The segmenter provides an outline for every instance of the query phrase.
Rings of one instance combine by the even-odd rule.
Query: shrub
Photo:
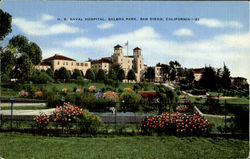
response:
[[[39,113],[41,114],[33,119],[36,123],[37,124],[37,128],[39,129],[43,129],[44,128],[49,124],[50,120],[50,116],[43,113]]]
[[[119,100],[119,99],[118,95],[114,92],[108,91],[109,92],[105,92],[103,95],[103,98],[110,99],[112,99]]]
[[[28,96],[28,92],[27,92],[23,90],[18,93],[19,97],[27,97]]]
[[[90,92],[95,92],[96,91],[96,87],[94,86],[90,86],[89,89]]]
[[[83,113],[81,108],[71,105],[68,103],[64,103],[64,108],[61,106],[58,107],[58,105],[56,108],[52,113],[51,117],[52,121],[61,123],[63,127],[64,126],[69,126],[69,123],[76,122],[77,120],[82,114]]]
[[[60,95],[58,94],[53,93],[55,92],[48,92],[44,95],[45,97],[45,98],[47,101],[47,107],[55,107],[59,105],[60,105]]]
[[[139,111],[139,107],[140,109],[139,104],[140,100],[142,99],[141,96],[137,94],[133,91],[124,91],[120,96],[120,100],[124,102],[123,104],[122,102],[122,111],[126,112],[128,111],[135,112]]]
[[[160,133],[160,132],[164,132],[168,134],[172,134],[193,135],[201,135],[208,134],[211,130],[211,124],[206,120],[197,112],[195,114],[191,115],[185,115],[187,114],[182,115],[179,113],[174,113],[174,111],[171,115],[171,118],[169,118],[169,114],[157,115],[158,116],[148,117],[148,116],[142,119],[141,125],[144,132],[148,132],[152,131]]]
[[[184,112],[188,111],[188,107],[185,105],[179,105],[181,106],[178,106],[177,105],[176,110],[180,112]]]
[[[43,96],[43,92],[41,91],[36,91],[35,93],[35,97],[38,98],[42,98]]]
[[[87,133],[96,134],[101,124],[101,120],[99,116],[95,115],[92,115],[89,111],[85,109],[85,111],[84,109],[82,115],[78,120],[78,124],[80,125],[80,129],[82,133]]]

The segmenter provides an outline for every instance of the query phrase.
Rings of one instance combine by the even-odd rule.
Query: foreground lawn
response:
[[[122,159],[137,158],[149,159],[157,158],[161,159],[170,158],[200,158],[207,158],[211,159],[216,158],[247,158],[248,154],[248,141],[235,139],[214,138],[194,137],[159,136],[133,136],[128,137],[122,136],[107,136],[82,138],[78,137],[49,137],[36,135],[16,133],[0,133],[0,157],[7,159],[25,159],[29,158],[43,159],[48,158],[59,159],[63,158],[72,159],[82,158],[86,159],[91,158],[95,159],[100,158],[106,159],[107,158],[111,159],[124,158]]]

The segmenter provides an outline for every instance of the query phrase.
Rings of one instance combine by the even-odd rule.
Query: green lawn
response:
[[[93,85],[96,86],[97,91],[99,91],[103,88],[106,87],[104,83],[98,83],[92,82],[94,83],[88,82],[87,81],[84,85],[80,85],[73,83],[68,83],[54,84],[56,83],[50,84],[24,84],[24,86],[33,86],[35,90],[38,90],[42,88],[47,90],[48,91],[53,91],[53,89],[60,91],[64,88],[67,88],[68,92],[73,92],[74,87],[75,88],[79,88],[84,89],[84,88],[88,89],[89,87]],[[16,99],[18,96],[18,92],[20,91],[14,91],[13,89],[7,88],[6,88],[1,85],[0,92],[1,92],[0,96],[3,97],[7,97],[14,96]],[[134,84],[135,83],[120,83],[118,88],[116,89],[121,89],[123,90],[125,88],[133,88]],[[152,83],[148,83],[148,88],[146,88],[150,91],[154,90],[154,84]],[[109,87],[108,85],[107,87]]]
[[[229,104],[249,104],[249,99],[248,99],[244,97],[235,97],[237,98],[227,99],[226,98],[226,102]],[[187,99],[188,99],[193,103],[200,103],[202,104],[206,102],[206,98],[200,98],[193,96],[195,97],[187,96],[186,95]],[[219,99],[221,104],[224,104],[225,103],[225,99]]]
[[[65,158],[70,159],[76,159],[80,158],[89,159],[134,159],[157,159],[155,158],[161,159],[172,158],[185,159],[189,158],[196,159],[200,159],[204,158],[208,159],[227,158],[247,158],[249,148],[248,141],[244,140],[219,138],[189,137],[163,136],[113,136],[87,137],[83,138],[77,137],[51,137],[27,134],[15,133],[0,133],[0,157],[7,159],[33,159],[31,158],[40,159],[50,158],[57,159]]]
[[[206,117],[206,118],[212,125],[212,132],[215,132],[220,133],[217,128],[217,127],[221,126],[223,129],[225,126],[225,120],[222,118],[216,118],[210,117]],[[228,127],[230,123],[228,121],[227,125]]]

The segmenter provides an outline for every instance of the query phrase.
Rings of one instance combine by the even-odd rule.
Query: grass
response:
[[[32,110],[43,109],[47,109],[47,106],[14,106],[13,109],[16,110]],[[11,106],[1,106],[0,109],[3,110],[11,110]]]
[[[225,126],[225,120],[222,118],[216,118],[210,117],[206,117],[206,118],[212,125],[212,132],[215,132],[220,133],[220,131],[218,131],[217,127],[221,126],[223,129]],[[230,123],[228,121],[227,125],[228,127]]]
[[[83,138],[77,137],[51,137],[27,134],[15,133],[0,133],[0,157],[7,159],[14,159],[18,158],[21,159],[31,158],[42,159],[49,158],[58,159],[65,158],[72,159],[79,158],[92,159],[96,158],[103,159],[109,158],[110,159],[130,159],[145,158],[143,159],[166,158],[173,158],[184,159],[189,158],[198,159],[207,158],[211,159],[224,158],[247,158],[248,154],[248,141],[244,140],[219,138],[189,137],[163,136],[111,136],[87,137]]]
[[[38,90],[42,88],[47,90],[48,91],[53,91],[53,89],[58,89],[56,90],[60,91],[64,88],[68,88],[66,89],[70,92],[72,92],[74,88],[80,88],[84,89],[84,88],[88,89],[90,86],[94,85],[98,91],[106,87],[104,83],[98,83],[92,82],[94,83],[88,82],[87,81],[84,85],[80,85],[73,83],[68,83],[54,84],[56,83],[48,84],[24,84],[24,86],[33,86],[35,90]],[[20,91],[14,91],[13,89],[7,88],[6,88],[1,85],[1,97],[7,97],[14,96],[16,99],[18,96],[18,92]],[[118,88],[116,89],[120,89],[122,90],[125,88],[133,88],[134,84],[135,83],[120,83]],[[152,83],[148,83],[148,90],[150,91],[154,90],[154,84]]]
[[[226,100],[227,104],[249,104],[249,99],[248,99],[244,97],[235,97],[237,98],[227,99]],[[200,98],[193,96],[195,97],[187,96],[186,95],[187,99],[189,99],[193,104],[194,102],[202,104],[206,102],[206,98]],[[220,103],[223,104],[225,103],[225,99],[219,99]]]

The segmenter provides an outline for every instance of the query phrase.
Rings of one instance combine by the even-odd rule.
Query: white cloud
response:
[[[218,28],[218,27],[222,28],[226,27],[241,28],[242,28],[243,25],[240,23],[236,21],[221,21],[217,19],[211,19],[203,18],[196,22],[197,24],[202,25],[213,28]]]
[[[193,34],[193,33],[190,29],[184,28],[180,28],[182,29],[179,29],[173,32],[175,33],[172,34],[179,36],[192,36]]]
[[[47,14],[43,14],[41,18],[42,21],[49,21],[55,19],[55,17],[51,15]]]
[[[249,47],[250,39],[249,41],[250,33],[240,34],[230,34],[218,35],[213,38],[200,41],[178,42],[167,39],[163,37],[158,33],[151,27],[147,26],[131,32],[92,39],[87,37],[81,37],[67,41],[65,41],[62,43],[65,49],[74,49],[79,48],[83,50],[89,50],[97,56],[89,53],[90,58],[100,58],[106,56],[110,56],[113,52],[113,47],[117,44],[124,45],[128,39],[129,45],[129,54],[132,55],[132,49],[137,46],[141,48],[145,59],[145,63],[150,65],[154,65],[159,62],[163,62],[165,63],[171,60],[178,60],[186,67],[202,67],[206,64],[216,67],[222,67],[224,61],[232,72],[231,75],[234,76],[244,76],[248,78],[250,77],[250,74],[248,70],[249,66],[249,55],[250,45]],[[124,54],[126,54],[126,49],[124,49]],[[86,57],[87,51],[85,51],[84,57],[85,55]]]
[[[21,31],[29,35],[42,36],[48,35],[52,35],[66,33],[70,34],[82,32],[83,30],[77,27],[75,27],[62,23],[50,25],[45,23],[44,21],[30,21],[23,18],[13,18],[13,24],[18,27]]]
[[[107,23],[104,23],[97,25],[97,28],[102,29],[108,29],[114,27],[114,24],[109,22],[105,22]]]

